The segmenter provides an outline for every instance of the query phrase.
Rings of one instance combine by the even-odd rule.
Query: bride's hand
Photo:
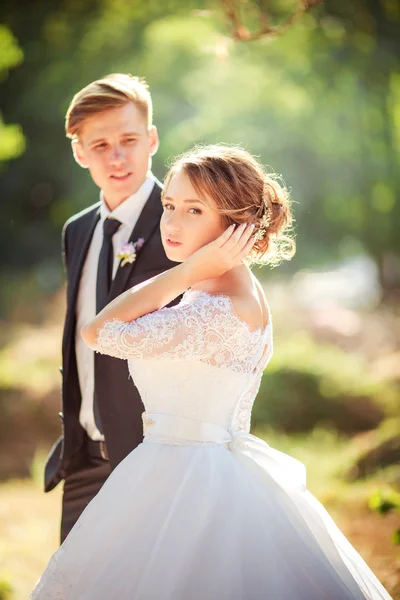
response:
[[[218,277],[241,263],[244,258],[248,255],[255,242],[254,237],[251,237],[254,229],[254,225],[241,224],[240,226],[231,225],[224,233],[215,240],[199,249],[185,261],[185,264],[197,281]]]

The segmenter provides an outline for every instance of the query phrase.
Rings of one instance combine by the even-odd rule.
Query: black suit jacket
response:
[[[63,233],[63,248],[67,279],[67,307],[62,346],[62,357],[63,361],[62,374],[62,435],[52,448],[45,469],[45,491],[50,491],[64,478],[67,471],[82,449],[85,433],[79,422],[81,398],[75,350],[76,304],[81,274],[95,227],[99,219],[99,202],[73,217],[66,223]],[[98,409],[112,470],[143,440],[141,413],[144,409],[140,396],[129,375],[127,361],[98,354],[96,358],[100,368],[96,369],[97,376],[96,385],[98,392]],[[139,237],[145,240],[135,262],[118,268],[110,290],[109,302],[126,290],[176,265],[166,257],[161,241],[159,224],[162,212],[160,185],[156,182],[151,193],[131,234],[129,241],[135,242]]]

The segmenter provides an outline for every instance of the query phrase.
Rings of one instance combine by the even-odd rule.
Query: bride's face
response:
[[[161,220],[161,233],[163,246],[169,259],[176,262],[182,262],[200,248],[219,237],[224,231],[220,215],[217,211],[215,201],[206,195],[200,197],[192,185],[188,176],[181,169],[171,179],[163,199],[163,214]]]

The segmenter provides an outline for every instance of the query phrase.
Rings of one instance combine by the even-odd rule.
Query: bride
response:
[[[289,194],[248,152],[234,147],[214,146],[196,148],[176,161],[167,176],[163,193],[162,239],[167,256],[179,265],[121,295],[84,327],[82,335],[87,344],[99,352],[126,359],[143,401],[144,442],[117,467],[50,561],[30,597],[35,600],[349,600],[390,600],[386,591],[315,498],[305,488],[305,468],[298,461],[269,447],[266,443],[249,433],[251,409],[263,371],[272,355],[272,321],[262,288],[247,266],[255,260],[272,264],[293,255],[294,243],[285,233],[291,222]],[[183,293],[180,303],[170,309],[167,305]]]

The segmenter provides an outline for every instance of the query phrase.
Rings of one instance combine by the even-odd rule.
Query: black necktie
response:
[[[114,218],[105,218],[103,225],[103,241],[99,256],[97,275],[96,294],[96,312],[98,313],[107,305],[109,292],[112,278],[113,256],[113,249],[112,238],[122,223]],[[99,367],[97,359],[98,354],[95,354],[94,366],[95,370],[94,411],[94,417],[97,428],[102,432],[101,422],[98,407],[96,384],[98,377],[97,371]]]
[[[107,305],[109,292],[112,278],[113,258],[113,249],[112,238],[122,223],[114,218],[105,218],[103,225],[103,242],[99,256],[97,275],[96,296],[96,312],[98,313]]]

